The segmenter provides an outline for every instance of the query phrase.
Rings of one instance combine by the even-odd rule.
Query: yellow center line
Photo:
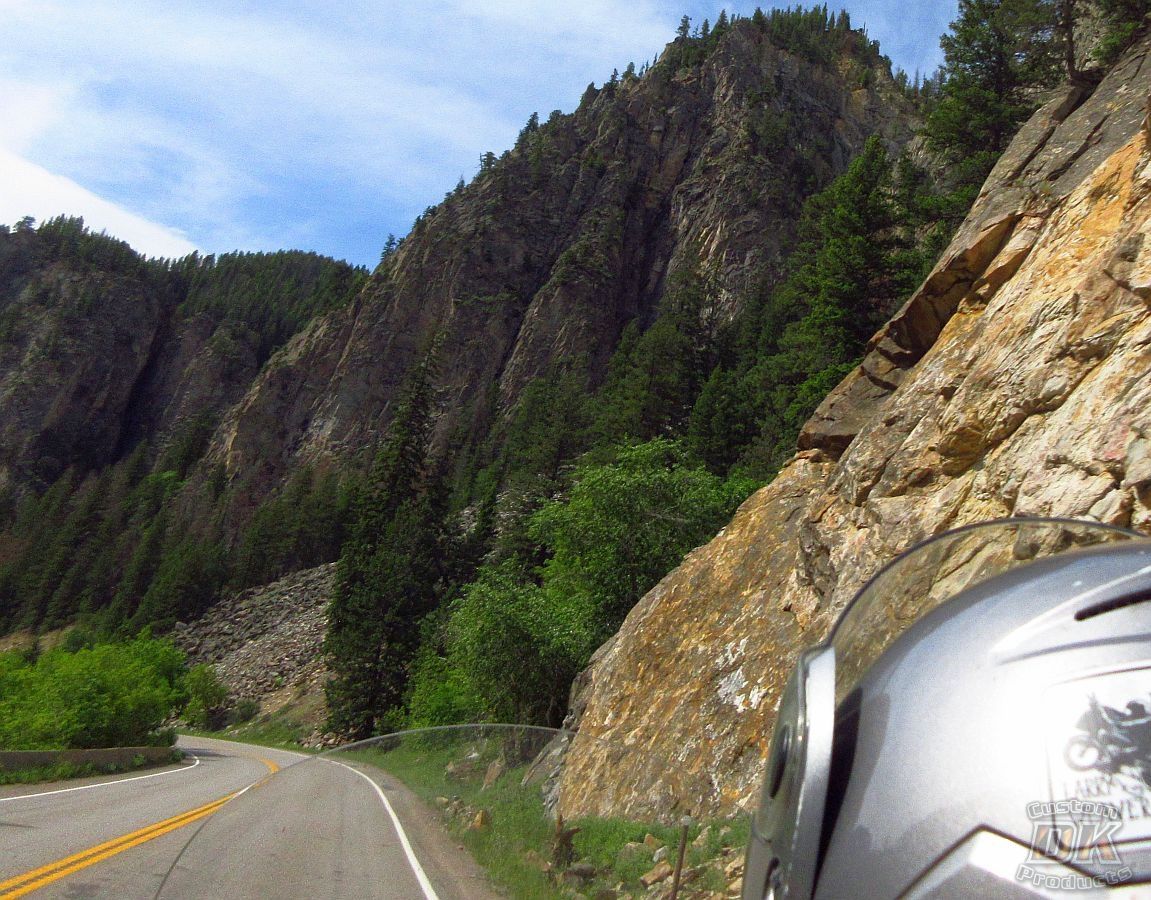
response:
[[[14,900],[55,881],[67,875],[189,824],[214,812],[235,795],[230,794],[203,806],[151,825],[33,870],[0,883],[0,900]]]
[[[202,806],[150,825],[9,879],[0,883],[0,900],[15,900],[71,874],[192,823],[213,813],[240,792],[234,792]],[[262,781],[278,771],[280,767],[270,759],[258,758],[268,768],[269,773]]]

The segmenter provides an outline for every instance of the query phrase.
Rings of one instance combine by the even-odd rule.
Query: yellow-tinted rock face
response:
[[[1144,115],[1151,82],[1147,45],[1131,53],[1090,97],[1058,96],[1028,124],[995,171],[971,215],[925,285],[875,338],[864,364],[833,392],[804,430],[800,453],[770,485],[748,500],[722,535],[694,553],[639,603],[616,637],[600,651],[578,686],[579,731],[631,748],[619,759],[577,747],[568,759],[560,806],[566,817],[591,813],[671,816],[731,812],[754,798],[780,692],[799,649],[818,640],[864,580],[909,545],[958,525],[1007,515],[1081,516],[1151,531],[1151,157]]]

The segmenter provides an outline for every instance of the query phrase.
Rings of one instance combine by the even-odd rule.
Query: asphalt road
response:
[[[494,898],[476,865],[439,827],[434,817],[403,787],[377,770],[244,744],[200,738],[180,738],[180,747],[190,754],[186,763],[134,776],[82,780],[49,785],[0,787],[0,900],[22,897],[192,900],[196,898],[344,898],[392,900],[457,900]]]

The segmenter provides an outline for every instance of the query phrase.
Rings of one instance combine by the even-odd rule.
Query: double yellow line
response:
[[[241,792],[234,792],[202,806],[153,824],[7,880],[0,883],[0,900],[15,900],[80,870],[183,827],[212,814]],[[260,759],[269,769],[270,775],[280,768],[271,760]]]

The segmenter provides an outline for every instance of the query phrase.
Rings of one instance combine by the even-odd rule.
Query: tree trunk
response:
[[[1064,62],[1068,78],[1074,82],[1078,74],[1076,59],[1074,30],[1075,23],[1077,0],[1060,0],[1059,17],[1059,29],[1061,33],[1064,55]]]

